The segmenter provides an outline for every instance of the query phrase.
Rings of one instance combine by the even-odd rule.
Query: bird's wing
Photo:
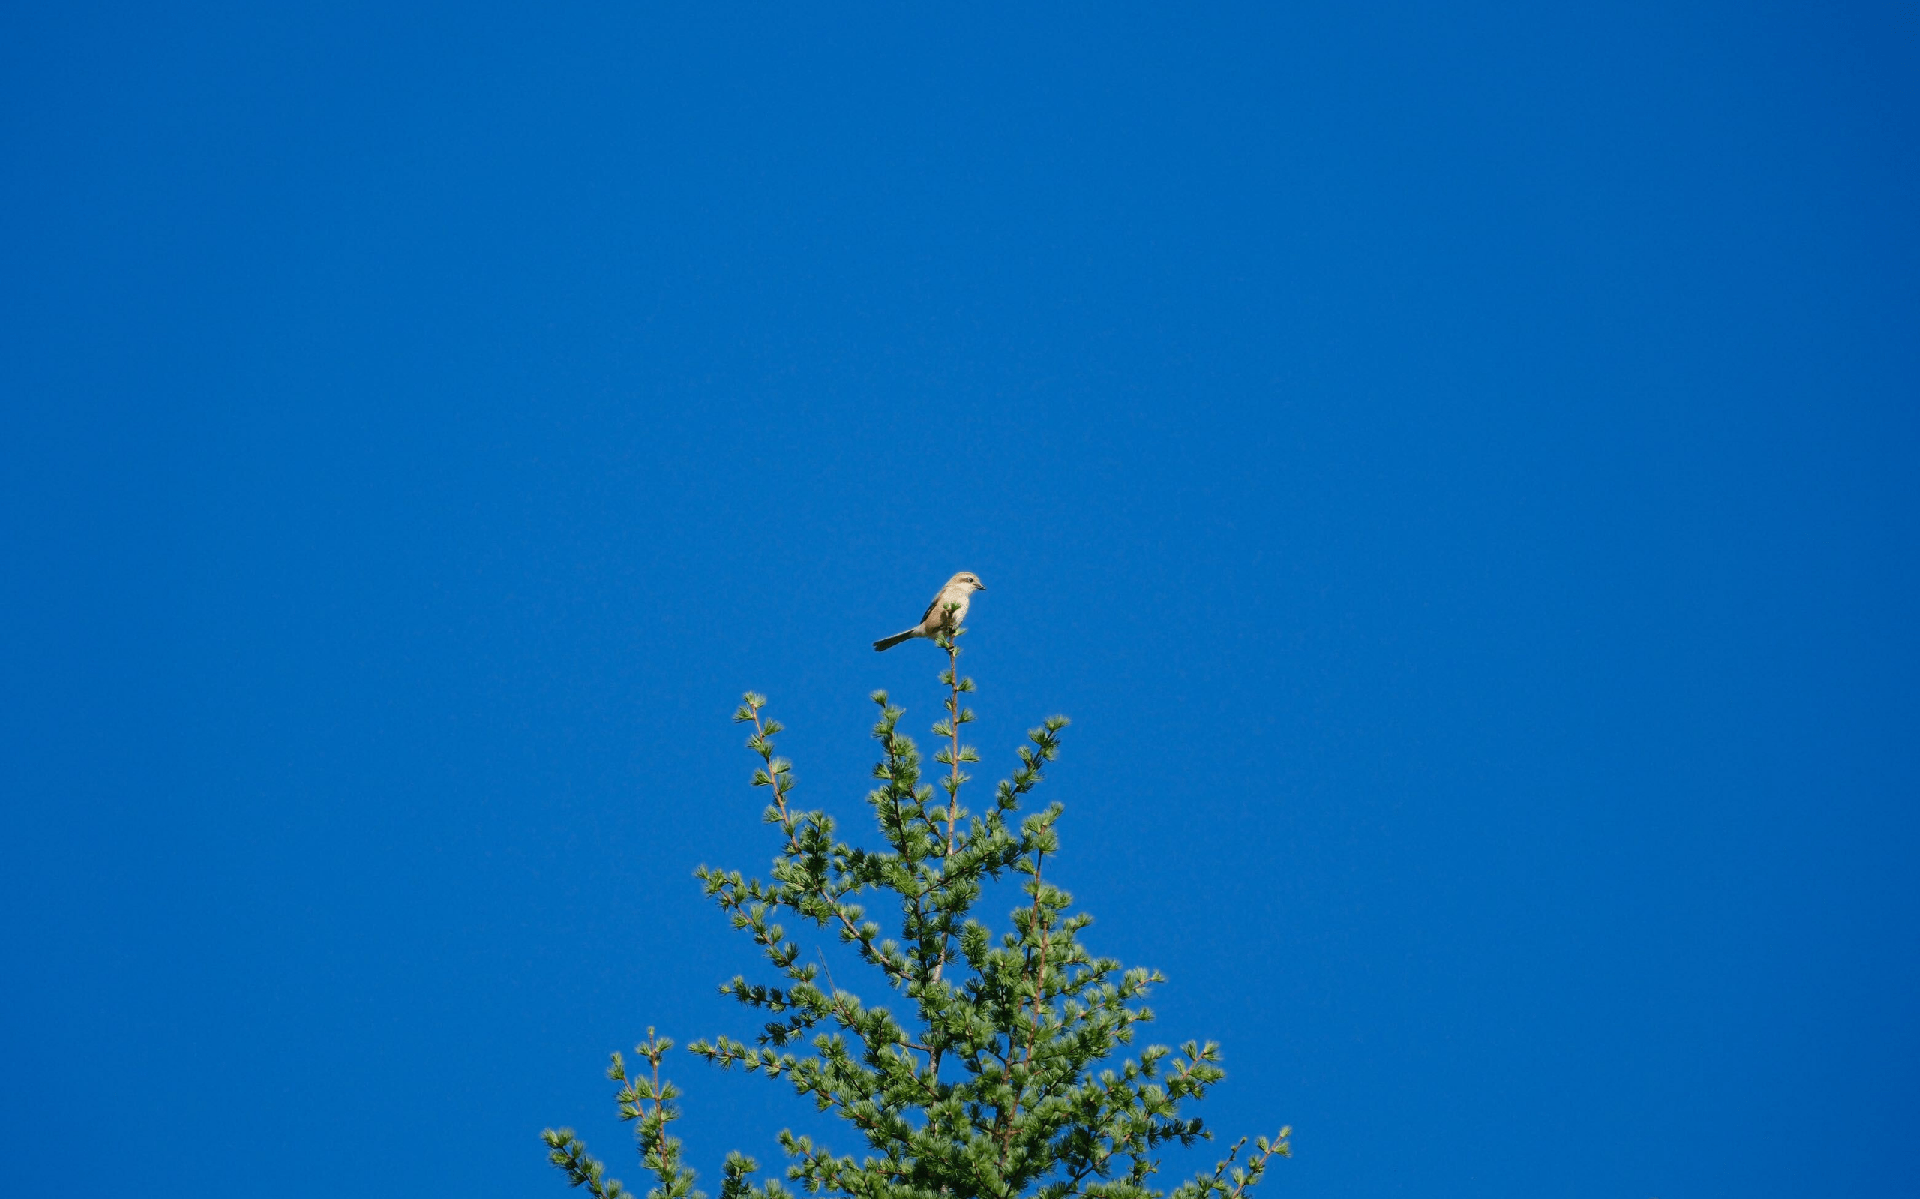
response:
[[[941,592],[935,596],[922,616],[920,624],[924,625],[942,605],[942,601],[947,597],[944,587]]]

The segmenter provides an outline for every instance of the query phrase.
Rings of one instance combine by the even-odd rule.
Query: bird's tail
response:
[[[916,636],[919,630],[915,627],[886,638],[874,642],[873,646],[876,651],[884,651]]]

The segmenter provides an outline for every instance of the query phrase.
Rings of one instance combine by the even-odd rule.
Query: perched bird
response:
[[[912,638],[933,638],[938,636],[947,618],[946,608],[950,604],[958,605],[952,616],[953,625],[957,628],[966,615],[973,592],[984,591],[985,587],[972,572],[962,571],[954,575],[941,589],[930,604],[918,624],[903,631],[875,642],[875,651],[883,651]]]

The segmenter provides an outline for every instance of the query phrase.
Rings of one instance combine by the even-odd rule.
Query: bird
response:
[[[949,604],[957,605],[951,617],[953,627],[957,629],[967,613],[972,593],[987,589],[973,572],[961,571],[951,577],[934,598],[917,624],[901,632],[874,642],[875,651],[883,651],[912,638],[935,638],[940,634],[948,618],[946,609]]]

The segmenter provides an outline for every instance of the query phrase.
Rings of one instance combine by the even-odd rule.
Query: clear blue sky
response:
[[[806,800],[859,817],[871,689],[892,689],[919,732],[938,715],[930,646],[872,653],[957,568],[984,576],[969,639],[989,779],[1040,716],[1074,717],[1052,792],[1067,805],[1060,879],[1097,917],[1094,946],[1162,971],[1159,1036],[1222,1040],[1231,1077],[1208,1108],[1223,1132],[1298,1129],[1270,1196],[1882,1196],[1920,1191],[1920,952],[1916,454],[1920,430],[1920,28],[1906,5],[767,6],[323,4],[9,5],[0,24],[0,746],[3,756],[0,1190],[12,1195],[561,1196],[535,1134],[568,1122],[639,1182],[599,1070],[652,1023],[681,1038],[747,1027],[713,987],[752,959],[690,880],[697,862],[761,868],[771,852],[730,709],[748,686],[770,694]],[[686,1060],[686,1137],[710,1187],[728,1147],[770,1159],[793,1100]]]

